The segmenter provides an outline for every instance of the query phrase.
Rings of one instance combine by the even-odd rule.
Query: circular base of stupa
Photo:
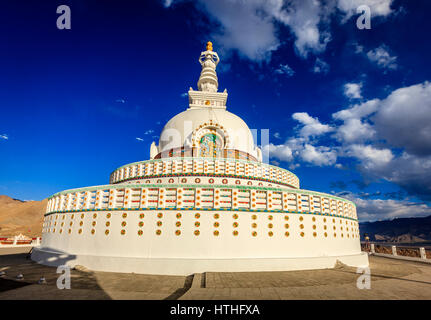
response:
[[[78,265],[96,271],[149,274],[168,275],[187,275],[195,273],[212,272],[225,272],[282,271],[305,270],[322,269],[333,268],[339,262],[352,267],[368,267],[368,254],[363,252],[358,254],[350,255],[311,257],[279,258],[254,258],[232,259],[192,259],[158,258],[126,257],[110,256],[78,255],[68,254],[45,248],[34,248],[31,256],[32,260],[38,263],[50,266],[55,266],[66,265],[72,268]]]

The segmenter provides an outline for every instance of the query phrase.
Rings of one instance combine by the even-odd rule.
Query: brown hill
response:
[[[42,225],[43,221],[43,216],[45,212],[47,204],[47,200],[37,201],[23,201],[11,198],[4,195],[0,195],[0,236],[11,236],[21,234],[34,237],[41,236]]]

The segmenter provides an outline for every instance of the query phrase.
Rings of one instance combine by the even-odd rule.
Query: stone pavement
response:
[[[359,290],[356,285],[359,275],[355,268],[339,265],[333,269],[301,271],[224,273],[212,272],[187,276],[165,276],[85,271],[85,269],[71,270],[71,290],[59,290],[56,286],[57,277],[56,268],[39,265],[26,258],[27,253],[9,252],[0,249],[0,271],[5,271],[6,275],[0,278],[0,299],[152,299],[225,299],[229,300],[260,299],[266,300],[293,299],[431,299],[431,265],[422,263],[398,260],[381,257],[370,256],[371,282],[371,290]],[[36,283],[43,274],[48,284],[40,285]],[[19,282],[15,277],[21,272],[25,278]]]

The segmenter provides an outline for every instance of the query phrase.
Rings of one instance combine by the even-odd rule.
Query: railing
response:
[[[429,247],[406,246],[404,245],[379,244],[375,243],[361,242],[362,251],[369,252],[370,254],[390,256],[397,257],[406,257],[416,259],[427,260],[431,259],[431,248]]]
[[[7,237],[0,238],[0,247],[11,247],[30,246],[39,246],[41,242],[41,238],[37,237],[29,239],[22,239],[17,236],[16,236],[12,238],[10,237],[5,238]]]
[[[195,184],[185,185],[168,184],[140,185],[129,184],[109,185],[67,190],[56,194],[49,198],[46,213],[59,213],[85,211],[112,210],[179,210],[183,209],[194,210],[234,210],[288,212],[308,212],[322,215],[346,218],[353,220],[357,220],[356,208],[354,204],[348,200],[322,193],[305,190],[238,185],[198,185],[196,180],[201,178],[196,178]]]
[[[110,184],[116,184],[141,179],[161,177],[191,176],[196,175],[220,177],[227,176],[241,178],[251,178],[272,183],[277,183],[289,186],[298,189],[299,187],[299,180],[297,176],[288,170],[267,164],[257,162],[226,158],[164,158],[144,161],[128,164],[117,169],[110,175]]]

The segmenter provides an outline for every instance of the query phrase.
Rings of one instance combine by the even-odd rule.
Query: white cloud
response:
[[[354,202],[356,205],[359,221],[374,221],[383,220],[406,217],[412,217],[429,216],[431,213],[431,207],[424,203],[420,203],[406,200],[380,199],[363,199],[351,193],[345,194],[345,192],[342,196]]]
[[[353,15],[357,14],[357,8],[362,5],[367,5],[371,10],[371,16],[387,16],[393,12],[390,7],[393,0],[337,0],[337,7],[346,13],[346,19],[350,18]]]
[[[372,169],[380,166],[385,165],[391,161],[394,157],[390,149],[378,149],[370,145],[353,144],[347,147],[345,151],[347,155],[361,160],[364,168],[368,169]]]
[[[338,112],[332,115],[335,120],[343,120],[343,124],[337,127],[334,137],[343,144],[342,150],[343,156],[350,157],[359,161],[359,169],[365,176],[388,181],[397,184],[409,193],[427,201],[431,201],[431,85],[428,81],[420,84],[397,89],[381,100],[373,99]],[[381,144],[380,146],[368,145],[362,143],[368,141]],[[401,149],[401,155],[397,155],[399,151],[395,153],[390,149],[394,147]]]
[[[337,159],[337,154],[335,150],[332,150],[328,147],[321,146],[317,147],[309,144],[305,144],[303,149],[299,152],[303,161],[319,166],[329,166],[335,164]]]
[[[316,60],[313,69],[312,69],[314,73],[321,73],[326,74],[328,73],[330,68],[329,64],[319,58],[316,58]]]
[[[350,106],[331,115],[335,124],[325,124],[304,112],[292,114],[292,118],[301,123],[295,131],[295,136],[289,137],[284,144],[276,145],[271,144],[267,148],[272,158],[290,162],[288,167],[295,168],[302,162],[320,166],[330,166],[341,167],[336,162],[340,157],[349,160],[347,167],[351,164],[356,164],[359,170],[368,181],[385,180],[399,186],[409,194],[426,201],[431,201],[431,83],[426,82],[419,84],[397,89],[383,99],[374,99]],[[329,138],[336,139],[319,146],[319,141],[326,132],[334,132]],[[339,125],[336,121],[343,121]]]
[[[343,124],[338,127],[335,136],[338,140],[345,143],[349,143],[364,142],[371,139],[375,137],[375,131],[373,127],[369,124],[358,119],[350,118],[345,120]]]
[[[279,132],[276,132],[272,135],[277,139],[281,139],[281,136]]]
[[[283,161],[292,162],[289,167],[293,169],[299,166],[299,164],[292,163],[296,160],[312,164],[318,166],[327,166],[335,164],[337,158],[337,154],[336,150],[325,146],[314,146],[307,142],[305,138],[291,138],[283,144],[279,145],[270,144],[263,147],[263,152],[269,152],[270,158],[275,158]]]
[[[136,140],[140,141],[144,141],[144,139],[139,137],[136,137]]]
[[[260,62],[269,60],[273,51],[277,50],[282,41],[278,37],[280,28],[289,28],[294,38],[294,45],[296,53],[301,57],[306,58],[310,53],[317,54],[324,51],[331,38],[329,27],[332,19],[340,13],[347,18],[356,13],[356,8],[361,4],[370,5],[373,16],[386,16],[392,12],[390,8],[391,0],[330,0],[325,2],[314,0],[210,0],[197,0],[196,5],[197,9],[203,11],[220,24],[220,28],[214,28],[211,37],[227,51],[235,50],[242,56],[254,61]],[[161,0],[166,8],[172,6],[174,0]]]
[[[328,3],[326,7],[322,6],[320,2],[316,1],[305,1],[301,0],[295,1],[290,1],[284,4],[282,0],[278,1],[268,1],[268,3],[274,3],[273,10],[274,17],[278,18],[280,22],[284,23],[285,25],[289,26],[296,39],[294,45],[300,57],[307,57],[309,52],[318,53],[323,51],[326,49],[326,45],[330,40],[330,35],[327,30],[319,31],[319,24],[322,28],[322,20],[326,20],[332,11],[333,7]],[[282,9],[286,6],[286,10]]]
[[[404,152],[404,153],[388,162],[373,166],[368,166],[361,163],[359,168],[363,173],[364,175],[386,180],[394,183],[405,189],[410,194],[427,201],[431,201],[431,156],[425,157],[418,157]]]
[[[351,99],[361,99],[362,97],[361,93],[362,83],[346,83],[344,86],[344,92],[345,96]]]
[[[145,130],[144,135],[149,135],[155,132],[153,131],[155,130],[150,129],[146,131]]]
[[[8,140],[9,138],[7,134],[1,134],[0,137],[0,139],[4,140]]]
[[[289,77],[293,76],[295,72],[291,67],[286,64],[285,65],[281,64],[279,66],[274,72],[278,74],[283,74]]]
[[[270,157],[273,157],[278,159],[282,161],[291,161],[293,160],[293,156],[292,151],[290,147],[286,145],[275,145],[271,143],[268,145],[263,146],[262,151],[264,153],[269,153]]]
[[[337,112],[332,115],[333,118],[338,120],[357,119],[361,119],[368,116],[377,111],[378,108],[381,100],[377,99],[367,100],[366,102],[354,105],[347,109],[342,110]]]
[[[305,112],[302,112],[298,113],[293,113],[292,118],[300,122],[303,126],[300,130],[299,132],[302,137],[310,137],[317,136],[333,131],[333,128],[328,125],[320,123],[320,121],[316,118],[314,118],[308,115],[309,114]]]
[[[284,144],[278,145],[271,144],[263,148],[263,152],[268,152],[271,158],[276,158],[282,161],[287,161],[292,162],[296,160],[312,164],[318,166],[327,166],[335,164],[337,157],[337,150],[324,146],[314,146],[310,139],[324,134],[333,130],[333,128],[320,122],[317,118],[310,117],[307,113],[303,112],[301,113],[293,113],[292,118],[298,121],[303,126],[298,130],[299,137],[292,137],[285,142]],[[292,170],[300,164],[290,163],[289,167]]]
[[[388,143],[396,147],[404,148],[407,152],[417,155],[431,155],[431,82],[424,82],[424,83],[398,89],[393,91],[387,98],[383,100],[379,109],[373,119],[375,123],[376,129],[382,138],[386,139]]]
[[[117,99],[116,101],[117,103],[121,103],[124,104],[126,102],[125,99]]]
[[[393,69],[397,69],[397,65],[396,63],[397,57],[395,56],[391,56],[388,51],[385,45],[383,45],[367,52],[367,56],[369,60],[375,63],[380,67],[382,68]]]
[[[347,109],[341,110],[331,115],[336,120],[342,120],[343,124],[337,127],[334,136],[337,140],[345,144],[364,142],[373,139],[376,133],[374,127],[366,121],[361,120],[376,112],[380,102],[378,99],[373,99],[362,103],[351,106]],[[359,89],[355,88],[349,92],[353,97],[355,93],[360,94],[360,86]],[[359,90],[359,93],[355,90]]]
[[[243,56],[251,60],[258,61],[268,60],[272,52],[278,48],[280,42],[276,35],[276,29],[274,25],[274,17],[268,11],[268,6],[272,5],[263,1],[252,0],[248,1],[217,0],[203,0],[199,1],[207,12],[221,24],[221,29],[213,35],[217,43],[221,44],[225,50],[236,50]]]
[[[365,200],[361,199],[356,199],[355,202],[360,220],[365,221],[382,220],[406,217],[423,217],[431,214],[431,208],[424,203],[420,203],[387,199],[369,199]]]
[[[184,98],[188,97],[188,93],[186,91],[184,94],[183,92],[180,96],[183,98]]]

